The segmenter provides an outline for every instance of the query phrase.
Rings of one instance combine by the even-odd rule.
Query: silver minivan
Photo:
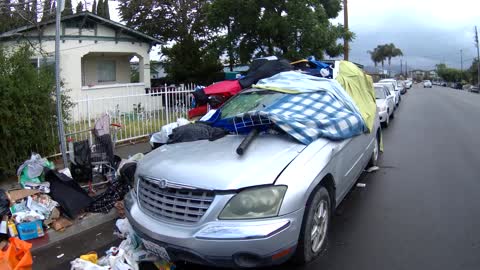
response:
[[[332,213],[353,186],[367,165],[376,165],[379,155],[380,129],[377,115],[371,132],[336,142],[321,137],[308,145],[301,144],[286,134],[262,133],[253,140],[245,154],[239,156],[235,153],[237,146],[245,139],[245,135],[229,135],[214,141],[203,140],[165,145],[149,153],[138,164],[134,188],[125,199],[128,219],[147,249],[168,260],[175,261],[184,261],[213,266],[248,268],[279,264],[291,259],[300,263],[306,263],[317,257],[325,249]],[[238,107],[239,94],[224,105]],[[266,94],[265,99],[272,98]]]

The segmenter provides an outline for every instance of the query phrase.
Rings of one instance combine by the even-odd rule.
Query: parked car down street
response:
[[[381,124],[385,127],[389,127],[390,119],[394,119],[395,107],[395,100],[394,102],[395,97],[389,91],[386,86],[382,85],[374,84],[374,86],[376,97],[376,102],[379,116]]]
[[[396,107],[398,107],[401,101],[401,96],[400,91],[394,90],[396,89],[395,85],[396,86],[394,82],[377,82],[379,83],[375,83],[375,85],[382,85],[386,86],[390,93],[394,95],[395,99],[395,103]]]
[[[403,84],[404,83],[399,83],[401,82],[395,79],[383,79],[378,82],[381,83],[390,82],[394,84],[395,90],[399,92],[399,95],[402,95],[406,93],[406,90]]]
[[[410,80],[405,80],[404,83],[405,81],[405,85],[407,89],[411,89],[412,85],[413,87],[413,82]]]
[[[432,88],[432,82],[429,80],[424,80],[423,83],[423,87],[426,88]]]

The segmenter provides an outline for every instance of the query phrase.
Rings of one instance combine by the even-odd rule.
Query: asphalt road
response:
[[[384,132],[384,151],[380,163],[381,170],[364,176],[360,181],[366,183],[366,187],[354,189],[342,204],[337,214],[333,219],[329,247],[325,255],[302,269],[435,269],[480,269],[480,120],[480,95],[441,87],[426,89],[417,85],[404,96],[395,118]]]
[[[480,120],[480,95],[441,87],[425,89],[415,85],[402,99],[402,103],[396,113],[396,117],[384,131],[384,153],[381,158],[379,171],[364,175],[359,181],[366,184],[366,188],[355,188],[344,200],[333,219],[328,249],[324,255],[310,264],[301,268],[287,265],[269,269],[332,269],[346,270],[371,269],[421,269],[449,269],[480,269]],[[88,242],[89,236],[79,237],[64,248],[71,248],[83,241]],[[178,269],[209,269],[204,267],[189,265],[179,265]],[[46,269],[68,269],[65,263]],[[52,250],[52,259],[60,250]],[[90,239],[94,239],[95,232],[91,232]]]

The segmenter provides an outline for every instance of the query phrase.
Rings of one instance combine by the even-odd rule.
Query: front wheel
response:
[[[299,242],[295,253],[292,259],[293,262],[299,264],[305,264],[317,258],[326,248],[330,221],[331,205],[330,196],[326,188],[321,186],[314,194],[307,203],[299,239]]]

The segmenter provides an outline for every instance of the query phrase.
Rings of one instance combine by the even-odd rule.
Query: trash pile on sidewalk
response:
[[[127,160],[123,160],[115,167],[114,176],[111,180],[104,184],[105,190],[101,192],[93,192],[91,185],[88,186],[89,192],[80,186],[78,179],[73,178],[68,168],[56,171],[53,163],[33,152],[30,159],[24,162],[16,171],[21,189],[7,191],[0,189],[0,269],[15,269],[19,262],[10,262],[9,256],[22,250],[26,257],[30,256],[27,261],[32,265],[30,250],[32,244],[25,241],[31,240],[45,236],[50,228],[56,231],[62,231],[73,224],[76,219],[82,219],[89,213],[107,213],[115,207],[120,217],[124,217],[123,199],[133,184],[133,180],[137,161],[143,158],[143,154],[138,154]],[[139,256],[137,250],[131,250],[125,246],[121,250],[131,255]],[[116,256],[120,258],[122,254],[112,249],[112,259]],[[132,269],[130,268],[113,268],[117,269]],[[8,264],[9,268],[2,266]]]
[[[160,258],[156,255],[146,249],[140,239],[133,230],[127,219],[119,219],[116,223],[117,235],[124,240],[120,243],[118,247],[112,247],[107,251],[105,255],[99,258],[97,253],[92,252],[82,255],[71,262],[71,270],[106,270],[110,269],[121,270],[139,270],[142,263],[149,263],[154,266],[159,270],[174,270],[176,265]]]

